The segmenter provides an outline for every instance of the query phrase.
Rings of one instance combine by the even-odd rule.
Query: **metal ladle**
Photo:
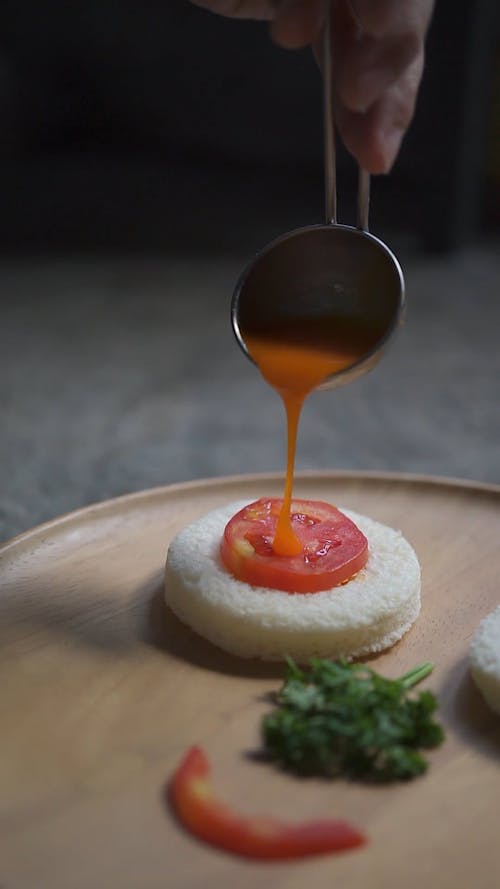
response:
[[[253,330],[286,328],[291,321],[301,323],[301,319],[315,319],[317,329],[321,327],[322,319],[339,318],[344,325],[361,326],[371,334],[366,349],[351,365],[327,378],[319,388],[329,388],[343,384],[370,370],[379,359],[390,336],[401,321],[404,305],[404,280],[400,265],[389,247],[368,231],[368,218],[370,178],[366,171],[359,169],[357,227],[339,224],[337,218],[335,147],[332,94],[332,70],[330,22],[328,17],[325,27],[323,43],[323,90],[325,193],[326,223],[303,227],[284,234],[260,251],[243,272],[236,286],[231,305],[231,322],[238,342],[245,354],[253,361],[244,336]]]

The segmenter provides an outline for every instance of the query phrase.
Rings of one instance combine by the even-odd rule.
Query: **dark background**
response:
[[[226,21],[183,2],[74,0],[70,3],[3,0],[0,17],[0,540],[65,511],[120,494],[177,481],[246,472],[284,470],[284,421],[277,398],[235,346],[229,323],[229,306],[235,282],[252,253],[284,230],[323,218],[321,79],[309,52],[286,52],[271,45],[266,24]],[[500,482],[499,343],[500,56],[497,0],[438,0],[429,39],[427,65],[416,116],[392,174],[373,181],[371,228],[395,250],[405,271],[408,320],[377,369],[348,387],[309,398],[299,432],[297,468],[403,471]],[[339,217],[354,222],[355,164],[339,151]]]
[[[0,238],[5,248],[117,247],[174,249],[247,247],[257,224],[262,233],[256,247],[289,221],[292,225],[319,219],[322,211],[322,150],[320,78],[309,52],[288,52],[271,45],[266,24],[224,20],[180,0],[138,3],[133,0],[74,0],[70,3],[4,0],[0,12],[0,82],[2,199],[0,211]],[[500,169],[497,138],[500,103],[498,3],[494,0],[438,0],[429,38],[427,66],[416,117],[391,178],[374,183],[373,226],[382,234],[394,229],[418,237],[425,249],[453,249],[498,224]],[[354,164],[340,154],[340,205],[344,221],[353,221]]]

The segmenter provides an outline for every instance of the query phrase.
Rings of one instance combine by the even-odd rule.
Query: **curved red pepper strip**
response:
[[[175,813],[182,824],[195,836],[216,847],[244,857],[256,859],[281,860],[349,849],[365,844],[366,838],[358,830],[345,822],[337,820],[321,820],[298,823],[291,823],[268,817],[246,817],[235,812],[214,797],[210,781],[210,764],[204,752],[198,747],[191,747],[174,774],[169,786],[169,798]]]

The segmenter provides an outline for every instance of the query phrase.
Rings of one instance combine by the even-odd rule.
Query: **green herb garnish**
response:
[[[422,664],[396,680],[384,678],[365,665],[319,659],[312,659],[308,672],[301,669],[289,658],[287,674],[283,687],[277,695],[277,709],[263,718],[262,727],[265,752],[282,767],[299,774],[332,777],[343,775],[361,780],[378,782],[412,778],[426,771],[427,763],[418,748],[431,748],[440,744],[445,736],[442,727],[432,718],[437,706],[437,699],[431,691],[412,692],[413,687],[431,673],[433,665],[429,663]]]

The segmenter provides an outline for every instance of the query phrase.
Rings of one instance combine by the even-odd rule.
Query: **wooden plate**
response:
[[[395,675],[426,659],[436,662],[429,684],[439,694],[441,717],[449,734],[445,746],[432,753],[428,775],[410,783],[384,788],[293,779],[247,755],[259,747],[259,719],[269,707],[265,695],[280,684],[283,668],[234,659],[201,640],[166,612],[162,598],[162,573],[169,539],[186,523],[214,507],[233,500],[282,493],[280,476],[239,477],[174,486],[116,499],[58,519],[13,540],[0,550],[1,702],[1,809],[0,886],[4,889],[193,889],[200,886],[301,889],[305,886],[380,889],[428,887],[432,889],[497,889],[500,878],[500,719],[487,709],[468,675],[467,647],[478,621],[500,601],[499,515],[500,488],[442,480],[368,474],[326,473],[299,476],[295,493],[344,505],[401,529],[417,550],[423,569],[423,610],[417,624],[399,645],[373,661],[386,675]],[[366,849],[289,864],[248,863],[199,844],[177,827],[164,802],[164,784],[187,747],[201,742],[212,760],[217,794],[245,811],[288,817],[343,816],[363,827],[371,839]]]

